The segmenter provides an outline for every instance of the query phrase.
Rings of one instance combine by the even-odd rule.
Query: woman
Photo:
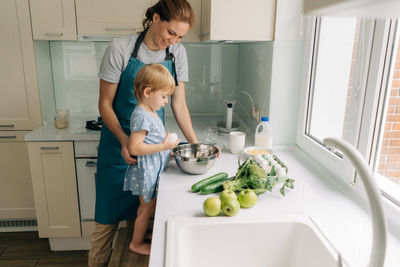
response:
[[[91,246],[89,254],[89,266],[104,266],[110,258],[112,241],[120,221],[135,218],[139,201],[138,197],[133,195],[128,191],[123,191],[124,176],[127,168],[127,164],[133,164],[137,161],[129,154],[127,147],[128,138],[130,133],[129,122],[132,111],[137,103],[133,89],[134,79],[139,69],[146,64],[159,63],[165,66],[171,73],[174,78],[177,87],[171,98],[171,105],[175,118],[185,137],[191,143],[196,143],[197,139],[193,129],[185,98],[185,87],[184,82],[188,81],[188,66],[185,48],[179,42],[194,23],[194,13],[189,3],[185,0],[161,0],[146,11],[143,23],[144,31],[138,36],[136,34],[112,40],[106,51],[99,73],[100,83],[99,110],[104,123],[102,128],[99,147],[96,186],[95,230],[91,237]],[[164,123],[164,110],[160,109],[159,115]]]

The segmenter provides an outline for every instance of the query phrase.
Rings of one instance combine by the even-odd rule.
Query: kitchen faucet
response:
[[[345,141],[338,138],[326,138],[324,140],[325,146],[331,149],[337,149],[343,152],[344,155],[348,157],[353,164],[357,172],[360,176],[363,182],[364,187],[366,191],[371,211],[373,236],[372,243],[372,248],[368,267],[383,267],[385,258],[386,248],[386,223],[382,204],[380,196],[380,192],[375,181],[374,176],[360,152],[357,151],[354,146]]]

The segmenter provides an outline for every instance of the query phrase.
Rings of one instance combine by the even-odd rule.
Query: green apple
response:
[[[216,216],[220,214],[221,210],[221,202],[219,198],[217,197],[210,197],[206,199],[203,204],[203,209],[206,215],[209,216]]]
[[[240,209],[240,205],[237,199],[231,198],[227,198],[222,204],[222,209],[223,213],[227,216],[235,216],[238,212]]]
[[[238,200],[240,204],[241,207],[246,208],[250,208],[254,206],[256,204],[257,200],[257,196],[255,192],[253,190],[249,189],[243,189],[238,195]]]
[[[234,191],[230,190],[224,190],[219,194],[219,198],[221,201],[221,203],[223,203],[228,199],[237,199],[236,193]]]

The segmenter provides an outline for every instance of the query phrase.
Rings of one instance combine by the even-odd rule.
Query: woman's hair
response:
[[[178,21],[188,23],[191,28],[193,26],[195,17],[194,12],[190,4],[185,0],[159,0],[156,4],[149,8],[147,10],[145,14],[145,18],[142,22],[144,29],[146,29],[150,27],[152,23],[154,13],[157,13],[162,21],[166,21],[169,22],[173,19]]]
[[[172,95],[175,89],[175,81],[170,73],[167,68],[162,65],[158,64],[149,64],[141,68],[137,74],[134,81],[134,92],[136,99],[140,99],[143,95],[145,87],[150,87],[154,91],[160,90],[167,91],[169,95]]]

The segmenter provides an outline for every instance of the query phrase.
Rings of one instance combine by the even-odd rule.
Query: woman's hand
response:
[[[128,148],[128,142],[129,138],[127,137],[121,144],[121,154],[124,159],[128,165],[136,164],[137,163],[137,159],[136,159],[129,153]]]
[[[175,140],[174,140],[170,138],[170,134],[168,131],[165,138],[162,142],[163,146],[164,144],[165,150],[174,148],[175,147],[179,144],[180,140],[179,138]]]

